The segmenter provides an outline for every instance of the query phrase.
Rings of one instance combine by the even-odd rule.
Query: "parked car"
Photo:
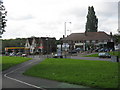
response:
[[[15,55],[20,56],[22,55],[22,52],[19,52]]]
[[[117,46],[113,47],[115,48],[115,52],[116,51],[120,50],[120,48]]]
[[[99,52],[107,52],[111,50],[107,48],[106,48],[102,48],[97,51]]]
[[[7,52],[4,53],[6,54],[4,55],[9,56],[9,53]]]
[[[78,52],[75,50],[73,50],[68,52],[71,54],[76,54]]]
[[[55,58],[63,58],[63,56],[58,54],[56,54],[52,57]]]
[[[79,48],[74,49],[78,52],[83,51],[81,50],[83,49]]]
[[[99,52],[104,52],[104,50],[106,49],[102,48],[97,51]]]
[[[13,52],[8,55],[10,56],[15,56],[17,55]]]
[[[98,54],[99,58],[111,58],[111,55],[109,53],[105,52],[101,53]]]
[[[4,51],[0,51],[0,54],[6,54],[6,52]]]
[[[22,54],[22,57],[27,57],[27,54]]]
[[[95,52],[98,52],[99,50],[99,48],[95,49]]]

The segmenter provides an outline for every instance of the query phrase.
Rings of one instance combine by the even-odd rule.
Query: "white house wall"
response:
[[[27,40],[25,46],[26,48],[30,48],[30,45],[28,39]]]

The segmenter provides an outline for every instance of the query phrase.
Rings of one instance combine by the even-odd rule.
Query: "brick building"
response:
[[[56,51],[56,47],[57,47],[55,42],[56,40],[56,38],[44,37],[30,37],[32,38],[27,38],[26,42],[25,47],[29,49],[25,52],[27,53],[34,54],[32,53],[36,54],[34,53],[39,53],[43,54],[55,52]]]
[[[82,48],[84,50],[90,50],[92,47],[92,49],[96,49],[98,47],[107,47],[107,43],[109,42],[113,42],[112,36],[107,34],[104,32],[86,32],[84,33],[73,33],[66,37],[62,39],[63,43],[67,43],[71,46],[69,48],[72,50],[79,47],[80,48]]]

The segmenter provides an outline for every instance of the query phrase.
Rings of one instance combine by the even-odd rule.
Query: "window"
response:
[[[91,41],[87,40],[86,42],[89,43]]]
[[[95,43],[95,40],[92,40],[92,43]]]
[[[78,43],[78,41],[75,41],[75,43]]]
[[[98,43],[98,40],[96,40],[96,43]]]
[[[92,43],[92,40],[90,40],[90,43]]]
[[[104,40],[104,42],[107,42],[109,40]]]

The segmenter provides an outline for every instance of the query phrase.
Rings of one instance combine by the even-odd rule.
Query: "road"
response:
[[[33,59],[18,65],[11,68],[2,72],[2,88],[26,88],[31,89],[36,88],[44,90],[48,90],[47,89],[49,90],[49,88],[90,88],[88,87],[87,87],[79,85],[70,84],[56,81],[50,80],[39,78],[27,76],[25,76],[21,73],[25,72],[25,70],[26,70],[32,66],[39,63],[45,59],[45,57],[41,56],[40,57],[38,56],[34,57]]]

